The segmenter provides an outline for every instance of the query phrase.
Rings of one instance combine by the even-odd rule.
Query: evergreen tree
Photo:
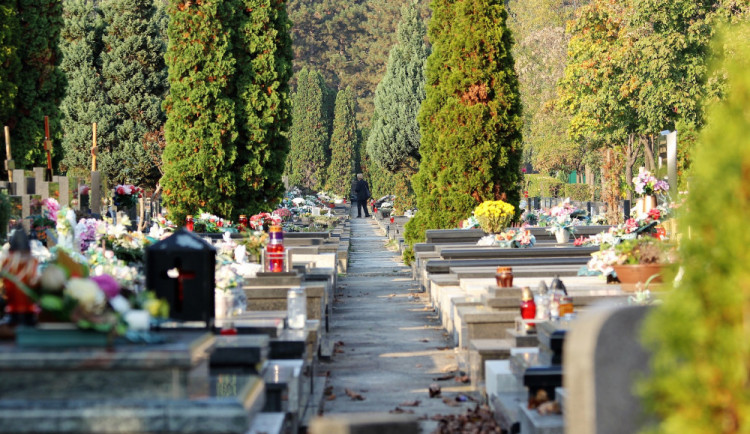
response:
[[[230,216],[234,208],[233,200],[238,184],[233,168],[237,153],[236,142],[238,134],[235,122],[235,102],[231,95],[236,64],[231,52],[231,31],[232,15],[238,6],[235,2],[222,0],[205,0],[199,3],[186,3],[180,0],[170,0],[169,44],[165,60],[169,68],[169,94],[163,106],[167,114],[165,133],[167,144],[163,154],[164,166],[163,184],[166,203],[173,221],[182,222],[187,214],[197,212],[199,208],[219,215]]]
[[[357,134],[355,115],[355,102],[351,88],[347,86],[346,90],[339,91],[336,100],[333,127],[330,144],[331,158],[327,176],[327,190],[335,194],[346,197],[349,192],[354,171],[354,150],[356,146]]]
[[[113,117],[107,113],[106,95],[102,90],[102,84],[97,63],[102,47],[101,39],[104,26],[99,10],[95,8],[93,0],[69,0],[64,3],[64,24],[61,35],[61,51],[63,55],[61,66],[68,80],[68,88],[60,107],[64,134],[62,144],[64,155],[61,166],[63,170],[69,174],[83,175],[91,168],[92,123],[97,122],[98,143],[111,143],[113,139],[111,124],[105,121]]]
[[[44,116],[49,116],[50,134],[53,141],[52,152],[55,162],[62,157],[54,142],[61,136],[60,121],[58,106],[65,92],[65,77],[59,66],[61,55],[58,44],[62,23],[62,0],[18,0],[18,18],[20,26],[18,52],[21,65],[14,111],[8,123],[11,127],[14,145],[12,151],[18,167],[46,166],[46,154],[44,150]]]
[[[312,190],[321,190],[324,185],[330,137],[329,132],[329,115],[326,102],[327,91],[322,75],[315,70],[309,71],[303,68],[297,76],[297,91],[294,96],[293,107],[293,120],[290,135],[291,148],[287,161],[287,170],[290,185],[296,185]]]
[[[654,308],[644,324],[643,333],[652,354],[649,377],[640,383],[640,389],[646,398],[646,406],[656,417],[656,425],[646,432],[671,433],[742,433],[750,431],[750,394],[747,386],[750,379],[750,329],[747,324],[750,305],[750,274],[748,270],[750,234],[747,230],[747,222],[750,217],[750,195],[748,191],[750,168],[750,111],[750,76],[747,72],[750,67],[750,24],[738,26],[717,45],[719,51],[732,46],[725,62],[728,89],[726,101],[711,108],[696,149],[688,197],[678,224],[682,233],[679,247],[682,276],[666,294],[663,304]],[[731,207],[722,207],[721,203],[732,203]],[[723,216],[718,220],[714,217],[718,212]]]
[[[451,228],[467,217],[476,206],[486,200],[502,199],[517,207],[520,198],[521,122],[521,108],[518,92],[518,84],[511,53],[512,37],[506,25],[507,12],[501,0],[469,0],[458,2],[447,0],[433,0],[429,34],[434,48],[427,62],[426,81],[426,97],[418,114],[422,140],[419,172],[412,179],[419,212],[407,225],[406,239],[411,243],[424,238],[424,230],[430,228]]]
[[[8,124],[9,117],[13,111],[15,99],[18,89],[17,81],[21,65],[18,55],[18,49],[19,25],[15,5],[17,0],[0,0],[0,127]]]
[[[237,159],[234,164],[238,185],[232,217],[242,214],[254,214],[261,211],[270,211],[283,196],[284,186],[281,180],[284,169],[284,162],[289,150],[289,142],[286,136],[290,126],[291,115],[288,83],[292,75],[290,30],[291,24],[287,16],[285,0],[243,0],[239,9],[232,47],[233,56],[237,61],[235,68],[236,93],[233,97],[236,111],[236,123],[239,134],[237,145]]]
[[[412,173],[416,172],[419,159],[420,136],[417,115],[425,93],[424,88],[425,79],[424,74],[426,60],[429,52],[424,41],[426,31],[418,12],[416,4],[412,2],[402,7],[402,18],[398,28],[398,41],[391,51],[385,75],[375,91],[375,107],[373,127],[367,143],[367,150],[377,164],[391,172],[407,169]]]
[[[113,123],[106,126],[114,129],[114,141],[103,141],[100,157],[103,172],[114,182],[121,183],[125,182],[153,187],[158,181],[159,173],[145,144],[144,136],[160,129],[166,119],[160,105],[165,95],[166,73],[164,62],[164,43],[160,36],[158,17],[152,0],[104,0],[102,6],[106,28],[103,38],[104,50],[101,54],[103,87],[107,94],[109,106],[106,110],[115,116],[107,120]]]

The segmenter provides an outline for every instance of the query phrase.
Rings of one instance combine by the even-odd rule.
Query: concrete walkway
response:
[[[348,274],[340,279],[333,307],[333,319],[330,336],[334,342],[338,342],[331,361],[321,367],[329,372],[327,395],[324,399],[323,414],[362,412],[412,412],[423,419],[423,431],[430,432],[438,423],[431,420],[433,416],[460,413],[476,404],[470,400],[463,402],[455,400],[463,395],[476,399],[478,395],[469,393],[470,386],[452,378],[459,375],[452,343],[442,329],[434,311],[428,306],[426,294],[418,293],[409,268],[402,263],[398,252],[385,246],[388,240],[373,219],[353,217]],[[441,386],[442,394],[434,399],[429,397],[428,388],[434,382]],[[357,400],[355,395],[359,395],[365,400]]]

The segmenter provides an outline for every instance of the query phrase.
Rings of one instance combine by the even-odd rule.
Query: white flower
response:
[[[97,313],[102,311],[106,302],[106,296],[100,289],[96,282],[89,279],[77,278],[73,278],[68,283],[64,291],[64,293],[74,299],[87,311]]]
[[[246,246],[242,245],[235,247],[234,254],[234,258],[236,262],[241,264],[242,263],[246,262],[246,257],[247,255],[246,250]]]
[[[40,283],[42,288],[47,291],[54,291],[56,292],[62,290],[65,284],[66,278],[64,271],[58,266],[53,264],[50,264],[45,267],[40,276]]]
[[[121,295],[117,295],[108,301],[109,303],[116,312],[123,314],[131,310],[130,304],[126,298]]]

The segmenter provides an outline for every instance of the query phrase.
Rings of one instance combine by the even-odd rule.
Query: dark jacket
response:
[[[368,185],[365,180],[358,180],[355,188],[355,192],[357,195],[357,200],[363,202],[370,198],[370,193]]]

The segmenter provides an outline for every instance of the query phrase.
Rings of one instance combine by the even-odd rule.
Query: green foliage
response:
[[[164,123],[164,113],[160,107],[166,91],[166,73],[164,61],[164,42],[160,36],[155,7],[152,0],[104,0],[101,5],[106,26],[103,37],[104,48],[101,54],[101,71],[103,88],[106,92],[108,103],[102,114],[101,124],[103,132],[111,131],[112,135],[103,134],[99,157],[102,172],[114,182],[154,187],[158,181],[160,174],[151,156],[153,152],[144,146],[146,134],[158,131]]]
[[[235,218],[240,214],[253,214],[273,207],[283,192],[281,177],[288,145],[285,135],[288,131],[290,114],[287,83],[291,75],[289,24],[282,0],[238,0],[230,1],[206,0],[200,3],[184,3],[178,0],[172,0],[170,4],[169,43],[166,59],[169,69],[170,94],[164,104],[167,115],[165,130],[167,145],[163,155],[164,171],[163,183],[168,207],[174,221],[183,221],[185,216],[201,208],[210,213]]]
[[[593,189],[590,185],[586,184],[577,183],[575,184],[564,184],[564,191],[562,195],[563,197],[568,198],[575,201],[588,201],[593,200]]]
[[[44,138],[44,116],[49,116],[50,135],[53,142],[52,153],[55,160],[60,160],[59,140],[62,136],[58,106],[65,92],[65,77],[59,66],[61,55],[58,45],[62,23],[62,0],[17,0],[18,18],[20,26],[18,56],[21,62],[15,105],[15,110],[8,121],[13,139],[12,151],[17,167],[30,168],[36,166],[46,166],[46,153],[43,146]]]
[[[60,107],[62,118],[61,123],[64,133],[62,144],[64,156],[60,166],[67,174],[84,176],[91,167],[92,123],[97,122],[98,143],[110,143],[114,140],[111,122],[113,116],[107,111],[106,94],[103,90],[98,61],[102,46],[102,36],[104,25],[100,12],[91,0],[71,0],[64,2],[64,24],[61,34],[61,50],[63,57],[60,67],[66,75],[68,82],[68,88]]]
[[[407,223],[407,233],[412,240],[425,236],[413,232],[431,228],[451,228],[467,217],[476,205],[486,200],[504,200],[517,208],[521,180],[520,163],[522,151],[521,134],[522,121],[518,85],[511,54],[512,36],[505,25],[507,14],[501,0],[469,0],[461,2],[434,0],[432,4],[433,15],[428,28],[434,50],[428,59],[426,77],[426,98],[420,110],[419,119],[422,142],[420,150],[422,158],[419,171],[412,179],[419,211],[416,218]]]
[[[18,39],[20,31],[16,8],[16,0],[0,0],[0,126],[7,125],[9,117],[13,110],[15,98],[18,90],[18,75],[21,65],[18,57],[19,43]]]
[[[750,217],[750,195],[748,191],[750,168],[750,112],[746,109],[750,104],[750,48],[746,43],[750,35],[750,27],[746,23],[722,39],[717,46],[732,47],[725,64],[729,90],[725,102],[712,108],[707,119],[707,125],[696,148],[686,212],[679,219],[680,229],[689,228],[690,234],[683,233],[680,247],[681,265],[684,272],[679,284],[668,294],[663,305],[655,309],[647,319],[643,333],[646,343],[653,352],[650,377],[639,386],[646,399],[646,406],[660,421],[649,431],[664,433],[728,433],[747,432],[750,427],[750,392],[746,386],[750,380],[750,332],[747,326],[747,313],[750,306],[750,274],[747,265],[750,260],[750,233],[747,229],[747,222]]]
[[[233,210],[230,214],[234,220],[240,214],[250,215],[276,208],[284,193],[282,178],[285,160],[290,148],[287,136],[291,123],[291,112],[288,83],[292,75],[292,42],[290,38],[290,23],[286,11],[286,2],[282,0],[241,0],[233,35],[232,51],[236,60],[235,90],[236,125],[238,129],[237,156],[234,165],[238,185],[233,200]]]
[[[333,129],[330,142],[331,156],[331,161],[328,167],[327,182],[327,190],[335,194],[346,197],[351,189],[351,183],[354,172],[354,150],[357,138],[355,112],[355,104],[352,89],[348,86],[345,90],[339,91],[336,99]]]
[[[546,175],[530,174],[526,174],[524,178],[525,191],[527,192],[529,197],[560,197],[564,192],[564,183],[557,179]]]
[[[182,222],[186,216],[201,208],[216,215],[231,216],[234,209],[233,199],[237,188],[237,177],[232,168],[237,155],[236,141],[238,136],[235,114],[235,102],[232,97],[236,61],[230,50],[231,22],[237,5],[230,1],[212,0],[187,4],[179,0],[170,0],[169,44],[165,59],[169,69],[170,92],[163,106],[167,114],[165,133],[167,144],[163,154],[165,203],[174,222]]]
[[[367,142],[367,150],[377,164],[391,172],[407,169],[412,173],[416,171],[420,156],[419,152],[420,136],[417,116],[420,105],[425,96],[424,85],[425,81],[424,72],[426,61],[429,51],[424,41],[426,31],[414,2],[402,7],[402,17],[398,29],[398,42],[391,50],[385,75],[375,91],[375,107],[373,127]]]
[[[289,185],[296,185],[311,190],[321,190],[325,184],[325,171],[327,166],[330,141],[330,127],[331,113],[326,102],[327,88],[321,74],[314,70],[302,69],[297,76],[297,91],[293,97],[292,124],[290,134],[291,148],[286,163],[286,172],[289,177]]]
[[[304,68],[320,71],[331,86],[340,89],[350,86],[354,89],[359,111],[357,121],[362,125],[369,123],[373,110],[373,98],[376,87],[383,76],[390,50],[396,40],[396,31],[402,5],[414,0],[289,0],[287,6],[293,25],[295,72]],[[427,0],[418,0],[422,15],[427,16]]]

